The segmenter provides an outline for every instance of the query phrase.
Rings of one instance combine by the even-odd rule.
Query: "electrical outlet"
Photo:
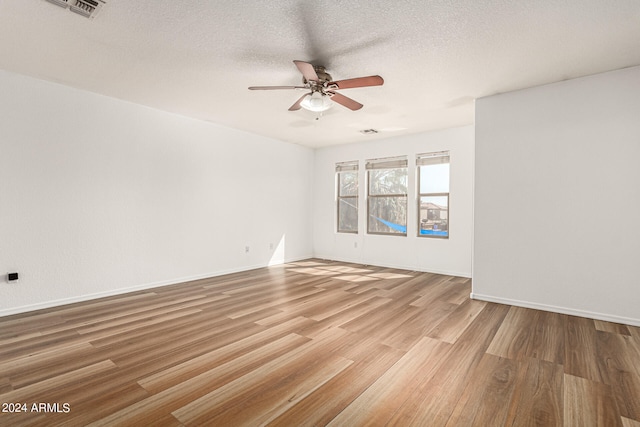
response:
[[[12,272],[14,273],[8,273],[7,276],[7,280],[10,282],[17,281],[19,278],[19,274],[16,272]]]
[[[250,251],[250,246],[246,245],[248,246],[245,246],[245,253],[249,253]]]

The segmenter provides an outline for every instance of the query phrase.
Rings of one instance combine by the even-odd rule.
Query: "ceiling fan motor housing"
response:
[[[314,69],[318,77],[318,81],[315,81],[319,86],[322,86],[327,83],[332,81],[333,80],[330,74],[326,72],[326,70],[324,66],[314,66]],[[304,84],[311,83],[313,89],[313,85],[314,81],[309,81],[307,79],[303,77],[303,82]]]

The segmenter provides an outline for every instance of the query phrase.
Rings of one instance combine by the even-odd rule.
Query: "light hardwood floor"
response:
[[[0,426],[38,425],[225,426],[341,426],[382,425],[403,426],[640,426],[640,328],[540,311],[470,300],[470,279],[312,259],[294,263],[154,289],[0,319],[0,397],[4,410],[16,410],[15,404],[26,404],[27,412],[0,413]]]

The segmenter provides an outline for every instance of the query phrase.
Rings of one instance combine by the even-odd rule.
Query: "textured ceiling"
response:
[[[640,0],[518,0],[473,0],[445,1],[407,0],[307,1],[281,0],[203,1],[181,0],[109,0],[94,19],[87,19],[42,0],[0,0],[0,69],[32,76],[290,142],[315,147],[375,139],[474,123],[474,98],[640,64]],[[301,94],[295,91],[248,91],[250,85],[299,85],[302,77],[292,62],[295,58],[325,66],[335,80],[377,74],[385,78],[385,86],[343,90],[344,94],[364,104],[364,109],[354,112],[336,104],[318,120],[308,111],[286,111]],[[363,135],[358,131],[370,128],[379,129],[379,134]]]

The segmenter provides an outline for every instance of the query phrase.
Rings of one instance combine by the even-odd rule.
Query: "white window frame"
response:
[[[401,156],[399,157],[392,157],[366,160],[365,167],[367,173],[366,178],[367,213],[366,230],[368,234],[379,235],[402,236],[407,236],[407,228],[408,218],[405,218],[404,232],[389,232],[371,231],[371,222],[372,218],[371,211],[371,203],[374,199],[381,198],[405,198],[405,212],[408,217],[408,163],[407,156]],[[383,169],[405,169],[407,176],[407,190],[403,193],[377,194],[371,194],[371,172],[375,170],[381,170]]]
[[[421,238],[431,238],[448,239],[450,236],[451,225],[450,220],[450,171],[449,173],[448,180],[449,192],[436,192],[438,193],[423,192],[421,186],[421,166],[425,166],[446,163],[450,165],[450,151],[441,151],[439,152],[435,152],[420,154],[416,155],[417,199],[417,236]],[[446,217],[447,225],[447,235],[423,234],[421,233],[422,227],[421,209],[422,197],[447,197],[447,203]]]
[[[351,161],[349,162],[344,162],[336,163],[336,173],[335,177],[336,181],[336,232],[343,233],[358,234],[359,230],[359,211],[358,207],[359,199],[359,166],[358,161]],[[341,221],[340,208],[343,203],[347,203],[355,207],[356,211],[356,230],[351,230],[341,229]],[[340,174],[345,172],[355,172],[356,176],[356,192],[355,196],[351,195],[341,195],[341,183]]]

